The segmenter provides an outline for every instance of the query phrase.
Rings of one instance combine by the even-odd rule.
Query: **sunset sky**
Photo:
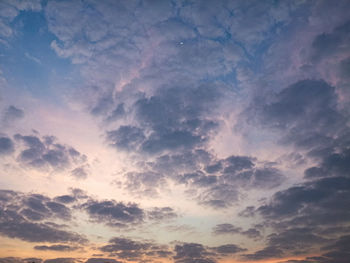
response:
[[[0,0],[0,263],[260,263],[350,263],[350,1],[346,0],[43,0]]]

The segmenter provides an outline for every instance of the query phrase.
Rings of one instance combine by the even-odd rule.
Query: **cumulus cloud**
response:
[[[169,258],[172,254],[168,247],[164,245],[159,245],[151,241],[138,241],[123,237],[113,238],[109,241],[109,244],[101,247],[100,248],[101,251],[110,253],[110,255],[115,256],[121,259],[131,260],[133,261],[138,260],[140,261],[148,259],[165,258]]]
[[[54,245],[48,246],[45,245],[41,246],[35,246],[34,248],[35,250],[48,251],[57,251],[66,252],[73,251],[78,249],[78,247],[71,246],[67,245]]]
[[[262,237],[260,231],[254,228],[250,228],[244,231],[241,227],[237,227],[233,225],[228,223],[223,223],[225,224],[219,224],[214,227],[213,226],[213,231],[212,231],[214,235],[227,235],[240,234],[249,237],[249,238],[258,239]]]
[[[166,220],[173,219],[177,217],[178,216],[176,212],[170,207],[155,207],[148,212],[148,216],[150,220],[162,220],[160,221]]]
[[[23,118],[24,116],[24,112],[22,109],[18,108],[13,105],[11,105],[7,107],[3,114],[3,122],[6,124],[8,124],[15,121]]]
[[[177,212],[173,208],[169,207],[154,207],[147,209],[142,208],[138,204],[134,203],[130,203],[118,202],[115,200],[109,200],[101,201],[90,199],[85,202],[79,205],[80,209],[84,210],[89,216],[92,221],[106,224],[107,226],[119,228],[127,228],[141,225],[147,222],[163,222],[171,220],[177,218],[178,216]]]
[[[25,194],[7,190],[1,190],[0,193],[1,198],[0,205],[1,212],[0,217],[1,233],[6,236],[12,238],[17,238],[31,242],[48,242],[52,243],[61,242],[67,242],[84,243],[88,240],[80,234],[59,229],[56,225],[43,220],[58,218],[65,220],[69,220],[71,216],[70,209],[62,204],[57,203],[44,196],[36,194]]]
[[[0,258],[0,262],[3,263],[25,263],[29,262],[34,263],[32,262],[36,263],[40,263],[44,260],[36,258],[25,258],[9,257],[2,257],[4,258]]]
[[[105,222],[107,225],[117,227],[127,227],[128,225],[139,224],[143,222],[145,215],[144,210],[134,203],[129,203],[117,202],[113,200],[107,201],[101,201],[89,200],[81,206],[89,215],[93,220],[100,222]]]
[[[194,262],[213,263],[217,261],[212,258],[213,254],[211,252],[207,251],[205,247],[203,245],[195,243],[183,243],[185,244],[180,244],[175,246],[175,249],[174,249],[176,253],[174,257],[175,262],[180,263],[190,263]]]
[[[25,166],[32,168],[39,169],[64,170],[74,165],[81,165],[72,170],[72,176],[79,178],[86,178],[88,173],[88,167],[86,155],[79,152],[74,148],[68,145],[65,145],[58,142],[56,137],[52,136],[44,136],[41,138],[35,135],[27,135],[15,134],[14,137],[19,149],[21,149],[17,158],[18,162]]]
[[[56,258],[52,259],[48,259],[43,262],[45,263],[77,263],[78,261],[77,259],[73,258]]]
[[[11,153],[14,152],[14,144],[12,140],[10,138],[6,137],[0,137],[0,155],[6,155]]]
[[[98,263],[102,262],[107,263],[123,263],[120,261],[118,261],[114,259],[106,258],[90,258],[84,263]]]
[[[336,244],[342,244],[346,237],[339,237],[340,232],[331,228],[334,224],[345,227],[349,219],[349,215],[347,211],[349,186],[348,178],[342,177],[332,177],[330,178],[324,178],[301,184],[276,193],[268,204],[259,207],[257,211],[272,225],[276,232],[268,236],[267,240],[268,246],[262,250],[257,251],[253,254],[247,254],[243,258],[250,260],[277,258],[287,255],[296,255],[307,251],[311,251],[322,246],[326,249],[331,250],[339,247]],[[331,244],[335,236],[338,239],[334,246],[325,244]],[[338,250],[342,253],[347,250],[340,245]],[[334,262],[330,259],[325,258],[325,262]]]
[[[288,262],[342,262],[348,255],[349,211],[349,128],[350,82],[348,0],[330,4],[326,1],[214,1],[102,1],[51,1],[45,2],[43,13],[50,35],[52,51],[75,67],[79,84],[65,99],[71,104],[87,110],[99,124],[105,144],[128,159],[127,167],[115,181],[132,197],[158,197],[169,185],[185,189],[187,200],[214,209],[225,209],[228,214],[235,205],[242,220],[263,220],[263,225],[254,224],[250,227],[216,222],[212,231],[219,240],[223,234],[241,235],[258,241],[265,226],[269,233],[259,249],[248,251],[233,243],[210,247],[194,243],[176,243],[174,250],[151,241],[117,237],[99,248],[110,258],[89,258],[87,262],[127,260],[143,261],[167,258],[179,263],[214,263],[222,258],[244,253],[241,258],[250,261],[298,256],[311,252],[320,256]],[[90,196],[77,189],[66,195],[58,194],[53,198],[39,194],[2,191],[0,197],[0,232],[5,236],[32,242],[55,243],[34,246],[37,250],[58,251],[72,251],[86,240],[82,235],[66,230],[53,220],[71,222],[74,209],[86,213],[91,223],[101,223],[114,228],[132,228],[146,223],[175,221],[179,214],[170,206],[144,208],[139,204]],[[16,134],[13,138],[0,134],[0,154],[5,160],[14,153],[21,166],[47,171],[65,171],[76,179],[90,178],[90,167],[84,154],[50,136]],[[20,11],[41,11],[41,1],[0,1],[0,45],[7,44],[19,28],[12,26]],[[24,112],[14,104],[5,109],[3,117],[8,123],[23,118]],[[57,258],[45,262],[79,262],[74,258]],[[265,139],[270,140],[277,149],[265,147]],[[20,262],[24,259],[8,258],[8,262]]]

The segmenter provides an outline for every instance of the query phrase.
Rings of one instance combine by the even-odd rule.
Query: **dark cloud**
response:
[[[152,243],[145,243],[136,241],[126,238],[114,238],[109,241],[110,244],[105,246],[101,247],[101,251],[106,252],[126,251],[127,250],[133,251],[138,250],[146,250],[152,246]]]
[[[48,246],[45,245],[41,246],[35,246],[34,248],[35,250],[48,251],[57,251],[66,252],[73,251],[79,249],[79,247],[77,247],[66,245],[54,245]]]
[[[126,114],[124,103],[121,103],[117,105],[117,106],[107,118],[107,122],[109,122],[120,119],[121,118]]]
[[[211,248],[215,251],[220,254],[226,254],[224,255],[230,254],[234,254],[245,251],[248,249],[244,249],[236,245],[232,244],[225,244],[227,245],[222,245],[217,247]]]
[[[26,148],[21,151],[18,157],[18,161],[25,165],[36,168],[50,168],[58,170],[66,169],[67,168],[74,164],[81,164],[86,162],[86,156],[80,153],[76,150],[70,146],[64,145],[56,142],[56,138],[52,136],[45,136],[42,138],[33,135],[25,136],[17,133],[14,137],[17,141],[21,141]]]
[[[270,246],[251,254],[246,254],[241,257],[245,260],[253,261],[256,260],[261,260],[273,258],[280,258],[283,256],[283,252],[282,250],[278,248],[273,246]]]
[[[228,173],[224,175],[225,181],[233,184],[237,184],[239,187],[248,188],[256,188],[267,189],[276,187],[282,184],[285,178],[278,169],[274,168],[257,168],[253,169],[244,171],[237,173]]]
[[[330,240],[328,240],[318,235],[313,233],[313,228],[291,228],[287,230],[282,231],[277,234],[272,234],[268,236],[268,242],[270,246],[277,247],[285,251],[301,251],[305,250],[306,251],[316,245],[320,245],[325,243]]]
[[[350,51],[348,45],[350,42],[350,21],[347,22],[335,28],[332,32],[328,33],[323,33],[315,37],[312,44],[312,55],[311,59],[314,63],[326,57],[333,56],[331,55],[342,53],[346,53]]]
[[[160,190],[164,190],[167,184],[167,178],[179,184],[185,184],[188,189],[196,189],[197,193],[195,197],[200,204],[212,207],[216,209],[227,208],[237,201],[238,202],[241,188],[245,190],[254,188],[269,189],[281,185],[285,178],[278,169],[270,166],[257,166],[254,158],[246,156],[233,156],[223,159],[218,159],[204,150],[198,150],[191,152],[187,152],[183,155],[178,154],[170,155],[163,155],[159,157],[153,162],[143,162],[141,166],[146,172],[130,172],[125,174],[124,188],[133,194],[141,197],[146,195],[152,197],[157,196]],[[208,167],[206,163],[214,163],[215,166],[219,164],[220,168],[215,175],[211,174],[214,170],[207,172]]]
[[[211,252],[207,251],[205,247],[203,245],[195,243],[185,243],[180,245],[176,245],[174,251],[175,249],[176,254],[174,257],[175,262],[178,263],[193,263],[197,262],[204,263],[212,263],[216,262],[215,260],[210,257],[213,255]]]
[[[125,149],[130,151],[141,150],[147,153],[154,154],[161,153],[166,150],[173,151],[192,149],[206,141],[210,134],[210,131],[217,127],[217,123],[214,121],[202,116],[207,110],[220,96],[221,90],[207,84],[192,88],[188,88],[172,87],[159,90],[151,97],[143,97],[137,100],[133,106],[136,113],[140,127],[126,126],[121,126],[117,129],[107,133],[107,138],[110,143],[120,149]]]
[[[239,227],[235,227],[234,225],[227,223],[223,224],[220,224],[216,225],[213,229],[213,233],[217,235],[230,234],[237,234],[241,232],[242,230],[243,229]]]
[[[78,167],[72,170],[71,172],[71,176],[75,177],[77,179],[86,179],[88,176],[89,172],[88,170],[89,166],[88,165],[84,165],[79,167]]]
[[[283,134],[281,142],[290,144],[291,143],[300,148],[308,151],[311,156],[321,156],[332,151],[338,142],[346,133],[347,128],[346,124],[346,119],[342,113],[338,110],[337,105],[338,98],[336,94],[335,89],[323,80],[303,80],[297,82],[278,93],[273,102],[264,106],[260,110],[261,121],[267,126],[277,128],[283,130]]]
[[[205,167],[205,171],[210,174],[212,173],[216,173],[220,171],[222,168],[222,164],[221,162],[217,162],[217,163],[210,165],[209,165]]]
[[[251,164],[247,165],[245,169],[239,165],[235,168],[230,163],[228,169],[224,168],[221,176],[207,176],[201,173],[192,174],[197,176],[188,177],[187,183],[188,182],[195,186],[206,187],[200,193],[198,197],[200,203],[216,209],[225,208],[230,206],[239,200],[240,196],[240,190],[257,189],[270,189],[281,185],[285,180],[285,178],[278,169],[270,167],[264,168],[256,168]]]
[[[322,250],[330,250],[330,251],[319,256],[312,257],[308,257],[303,260],[292,260],[281,262],[279,263],[344,263],[348,262],[348,261],[350,254],[349,250],[350,248],[350,240],[349,236],[341,236],[336,242],[328,246],[322,248]]]
[[[344,235],[346,236],[341,236],[337,241],[330,245],[323,247],[322,250],[334,250],[345,251],[349,251],[350,247],[350,235]]]
[[[3,119],[5,123],[9,123],[23,118],[24,116],[24,112],[23,110],[16,107],[12,105],[11,105],[4,111],[3,118]]]
[[[117,148],[117,149],[126,150],[135,150],[139,149],[140,144],[145,140],[145,136],[142,130],[142,129],[136,127],[130,126],[121,126],[116,130],[107,132],[107,139],[111,144],[113,146]]]
[[[255,160],[251,158],[246,156],[231,156],[225,159],[225,161],[229,164],[225,169],[224,173],[231,173],[245,169],[248,169],[253,167],[254,165],[253,160]]]
[[[336,153],[331,153],[323,158],[321,164],[317,166],[309,168],[305,171],[305,178],[311,179],[324,177],[331,176],[350,176],[350,149],[348,148],[343,150]]]
[[[298,224],[328,224],[336,222],[346,222],[350,216],[345,208],[349,205],[346,199],[350,193],[349,190],[350,182],[348,178],[340,177],[336,177],[332,178],[325,178],[311,182],[307,182],[304,184],[299,186],[295,186],[276,193],[269,204],[259,207],[258,210],[264,217],[274,219],[279,219],[294,218],[294,221],[301,222]]]
[[[84,263],[123,263],[120,261],[118,261],[114,259],[106,258],[90,258]]]
[[[158,189],[164,188],[166,184],[165,177],[163,174],[149,171],[150,172],[144,171],[146,172],[130,172],[125,174],[126,181],[124,184],[125,189],[127,189],[131,194],[142,197],[147,196],[152,197],[156,197],[158,194]]]
[[[113,200],[109,201],[101,201],[89,200],[81,206],[85,211],[89,214],[90,218],[98,222],[103,222],[110,226],[115,227],[127,227],[128,225],[132,225],[139,224],[143,222],[145,216],[145,212],[138,205],[133,203],[125,204],[121,202],[117,202]]]
[[[248,237],[249,238],[256,239],[260,239],[262,236],[260,232],[260,231],[255,228],[249,228],[248,230],[244,231],[241,232],[241,234]]]
[[[239,216],[244,217],[252,217],[256,214],[255,213],[256,210],[254,206],[249,206],[247,207],[243,210],[238,213]]]
[[[36,258],[25,258],[9,257],[3,257],[5,258],[0,258],[0,263],[29,263],[27,262],[34,263],[40,263],[44,260]]]
[[[6,155],[11,153],[14,152],[14,144],[12,140],[10,138],[6,137],[0,137],[0,156],[2,155]]]
[[[260,231],[254,228],[249,228],[249,229],[244,231],[241,227],[237,227],[231,224],[227,223],[223,224],[219,224],[214,227],[213,228],[213,234],[218,235],[225,235],[240,234],[248,237],[249,238],[256,239],[261,238],[261,234]]]
[[[101,251],[110,253],[110,255],[123,259],[135,261],[136,260],[140,261],[144,260],[148,260],[158,258],[166,258],[171,257],[172,253],[167,246],[163,245],[158,245],[151,241],[137,241],[127,238],[121,237],[116,238],[112,238],[109,242],[109,244],[104,246],[100,248]]]
[[[281,185],[286,179],[280,170],[268,164],[258,165],[254,158],[246,156],[233,156],[223,159],[219,159],[204,150],[197,150],[194,152],[186,152],[184,156],[178,155],[163,155],[157,158],[155,162],[148,162],[143,166],[158,172],[136,173],[126,173],[128,179],[126,185],[129,189],[135,188],[142,192],[146,184],[148,192],[155,193],[160,188],[164,188],[165,179],[169,179],[181,184],[185,184],[187,188],[196,190],[196,198],[200,204],[212,207],[216,209],[227,208],[239,200],[241,189],[247,190],[256,188],[267,189],[273,188]],[[213,175],[214,170],[207,171],[208,167],[207,163],[212,163],[216,168],[216,175]]]
[[[239,193],[237,188],[236,185],[224,183],[220,184],[217,184],[207,189],[200,193],[198,197],[199,201],[200,204],[211,207],[215,209],[221,209],[226,208],[230,206],[239,200]]]
[[[73,258],[57,258],[53,259],[48,259],[43,262],[44,263],[75,263],[80,262],[77,259]]]
[[[24,220],[19,216],[14,214],[14,212],[3,212],[0,220],[1,233],[6,236],[12,238],[18,238],[26,241],[33,242],[49,242],[53,243],[60,242],[72,242],[83,243],[87,240],[78,234],[71,232],[60,230],[53,228],[47,224],[43,223],[34,223],[28,222]]]
[[[58,196],[54,198],[55,201],[60,202],[66,204],[72,203],[72,202],[76,201],[76,198],[74,196],[66,195],[61,195],[63,196]]]
[[[156,207],[152,209],[147,213],[149,219],[152,220],[162,221],[176,218],[177,217],[178,217],[177,213],[170,207]]]
[[[266,222],[271,224],[277,232],[268,236],[268,245],[266,249],[273,248],[282,253],[296,255],[311,251],[322,246],[326,249],[334,249],[339,246],[340,251],[336,250],[327,256],[324,255],[321,262],[338,262],[330,259],[339,252],[348,251],[338,245],[347,240],[340,237],[338,233],[333,229],[335,225],[346,227],[349,221],[350,217],[347,207],[349,207],[350,183],[349,178],[343,177],[326,177],[294,186],[282,191],[276,192],[268,204],[259,207],[257,211],[265,218]],[[246,256],[249,259],[258,259],[261,255],[259,251],[254,254]],[[331,243],[333,239],[338,240],[333,245],[325,245]],[[271,257],[279,257],[279,254],[275,255],[271,255]],[[269,253],[264,258],[270,258]]]
[[[42,221],[54,218],[59,218],[65,220],[69,220],[70,216],[70,209],[62,204],[51,201],[50,198],[41,195],[33,194],[26,195],[12,191],[2,190],[0,192],[0,230],[1,234],[11,238],[16,238],[31,242],[49,242],[51,243],[64,242],[85,243],[87,240],[82,236],[76,233],[62,230],[54,223],[44,222]]]
[[[175,150],[181,148],[189,147],[193,147],[203,141],[203,140],[200,136],[192,134],[191,132],[184,130],[176,130],[172,131],[163,129],[163,131],[156,133],[152,134],[142,145],[142,150],[148,153],[156,153],[161,152],[164,150]]]

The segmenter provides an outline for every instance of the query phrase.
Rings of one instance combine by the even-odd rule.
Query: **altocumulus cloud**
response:
[[[31,242],[48,242],[52,243],[61,242],[86,243],[87,239],[83,236],[77,233],[60,229],[57,224],[51,224],[46,220],[55,218],[59,218],[63,220],[69,220],[71,216],[70,209],[63,204],[57,203],[42,195],[34,194],[25,195],[25,194],[7,190],[1,190],[0,193],[1,198],[0,205],[1,212],[0,217],[0,232],[4,235],[11,238],[16,238]]]
[[[73,188],[67,194],[55,192],[55,197],[36,191],[26,193],[8,190],[0,191],[0,234],[6,237],[29,242],[36,253],[67,253],[64,257],[47,259],[1,258],[0,262],[14,263],[30,261],[52,263],[104,262],[117,263],[127,261],[149,262],[172,261],[179,263],[212,263],[233,259],[251,261],[275,259],[286,263],[346,263],[349,257],[350,131],[349,127],[350,101],[350,44],[349,1],[169,1],[54,1],[5,1],[0,2],[0,52],[5,61],[0,64],[1,119],[0,146],[1,169],[5,186],[14,185],[11,173],[27,172],[24,182],[35,180],[35,173],[66,174],[85,181],[76,182],[88,192]],[[28,109],[46,109],[46,100],[53,96],[57,105],[85,111],[96,122],[105,147],[109,147],[110,159],[124,158],[125,169],[107,172],[101,178],[114,174],[107,183],[95,175],[105,160],[88,161],[86,155],[56,138],[28,132],[31,128]],[[192,234],[204,240],[211,234],[211,246],[194,242],[181,231],[183,240],[160,245],[162,224],[171,222],[173,229],[192,229],[188,222],[203,222],[203,233]],[[31,89],[32,82],[21,69],[33,70],[12,54],[36,59],[35,47],[40,47],[40,62],[54,74]],[[72,231],[77,223],[82,225],[81,216],[85,216],[91,225],[99,224],[108,230],[108,236],[92,245],[86,240],[92,236]],[[173,196],[179,194],[178,189],[182,189],[183,212],[161,199],[166,194]],[[80,253],[86,246],[102,254],[81,258],[69,254]],[[110,186],[128,196],[125,200],[116,198],[107,190]],[[24,95],[17,96],[20,90],[14,79],[27,84]],[[242,244],[226,244],[223,240],[241,238]],[[115,236],[113,231],[132,231],[129,236]],[[73,73],[66,75],[59,69],[63,66]],[[154,237],[154,240],[137,238],[137,235]],[[192,215],[200,208],[199,217]],[[55,178],[44,183],[52,184]]]

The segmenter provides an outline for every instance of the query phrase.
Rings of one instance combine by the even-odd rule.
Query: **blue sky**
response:
[[[82,0],[78,1],[2,0],[0,6],[0,238],[0,263],[79,263],[161,262],[188,263],[266,262],[276,263],[343,263],[349,258],[350,220],[349,208],[350,182],[349,120],[350,84],[350,38],[349,1],[256,1],[222,0],[218,1],[152,0],[109,1]]]

